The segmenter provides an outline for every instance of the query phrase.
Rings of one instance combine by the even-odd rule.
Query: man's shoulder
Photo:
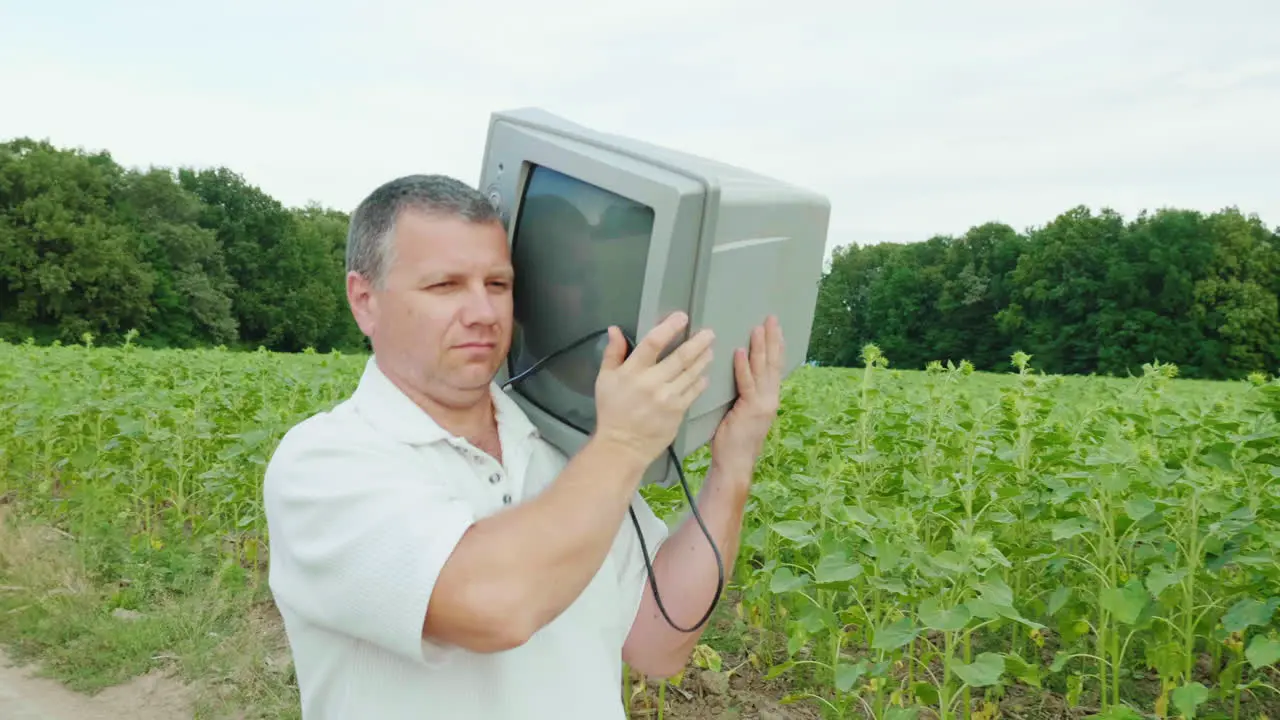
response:
[[[296,475],[314,477],[317,472],[344,471],[355,465],[372,470],[378,464],[399,463],[410,457],[407,447],[382,433],[364,420],[357,411],[353,400],[347,399],[328,410],[316,413],[296,423],[284,433],[268,461],[266,472],[268,483],[275,483]]]
[[[287,454],[313,449],[340,449],[344,447],[360,447],[370,440],[377,440],[378,436],[367,423],[363,422],[356,408],[354,399],[348,398],[329,409],[317,412],[297,422],[284,433],[275,451],[275,455]]]

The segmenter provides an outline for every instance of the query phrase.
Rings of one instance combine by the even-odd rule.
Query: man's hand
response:
[[[711,361],[714,335],[710,329],[700,330],[660,361],[659,356],[688,325],[688,315],[677,311],[653,328],[637,345],[629,356],[625,355],[626,343],[621,331],[615,326],[609,327],[609,344],[604,354],[595,387],[597,418],[596,436],[610,445],[633,456],[646,465],[658,457],[673,440],[688,409],[707,387],[708,379],[703,373]]]
[[[711,444],[712,462],[726,476],[749,482],[752,471],[763,449],[764,442],[777,414],[785,355],[785,345],[782,330],[776,317],[770,315],[763,324],[754,328],[751,336],[749,349],[740,349],[735,352],[734,365],[739,397],[718,427]]]

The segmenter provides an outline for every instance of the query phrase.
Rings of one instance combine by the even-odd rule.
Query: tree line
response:
[[[1030,353],[1037,368],[1052,373],[1137,375],[1148,361],[1175,363],[1183,376],[1217,379],[1280,370],[1280,232],[1230,207],[1211,214],[1167,207],[1126,220],[1113,211],[1075,207],[1041,227],[1020,232],[1001,222],[976,226],[961,236],[939,236],[911,244],[850,245],[837,249],[821,281],[808,356],[822,365],[859,365],[862,347],[875,342],[896,367],[922,368],[932,361],[969,361],[979,370],[1005,371],[1015,351]],[[64,148],[21,137],[0,145],[0,338],[12,342],[81,342],[87,333],[99,344],[115,344],[136,331],[135,343],[155,347],[225,346],[286,351],[367,348],[346,306],[343,277],[347,213],[318,206],[288,208],[228,168],[124,168],[107,153]]]
[[[21,138],[0,144],[0,338],[10,342],[81,342],[87,333],[99,344],[115,344],[134,331],[140,346],[185,348],[217,345],[290,351],[364,348],[364,340],[346,307],[344,272],[346,213],[315,206],[288,208],[229,169],[124,168],[107,153],[59,148],[45,141]]]
[[[923,368],[931,361],[970,361],[977,370],[1008,371],[1014,352],[1029,353],[1037,370],[1064,374],[1141,375],[1144,363],[1175,363],[1181,376],[1208,379],[1240,378],[1254,372],[1275,374],[1280,368],[1280,229],[1269,229],[1260,219],[1229,208],[1209,214],[1174,207],[1144,212],[1128,221],[1109,208],[1096,212],[1078,205],[1043,226],[1019,232],[1004,223],[984,223],[959,236],[937,236],[917,243],[850,246],[838,249],[821,282],[809,356],[823,365],[857,366],[863,345],[874,342],[896,367]]]

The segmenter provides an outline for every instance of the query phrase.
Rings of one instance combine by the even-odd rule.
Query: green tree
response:
[[[238,325],[232,311],[231,295],[236,286],[228,272],[216,233],[197,225],[203,206],[199,198],[179,186],[171,172],[164,169],[152,169],[145,172],[132,171],[126,174],[116,206],[117,218],[140,242],[141,257],[154,272],[155,282],[152,299],[153,311],[148,327],[140,328],[143,343],[161,346],[188,347],[209,343],[230,344],[238,339]]]
[[[998,222],[976,226],[959,238],[936,237],[914,244],[841,247],[822,279],[809,356],[826,364],[851,365],[858,363],[858,351],[865,343],[876,342],[898,367],[919,367],[931,360],[968,360],[982,370],[1008,370],[1010,355],[1019,350],[1033,354],[1037,368],[1051,373],[1141,374],[1143,365],[1153,361],[1176,363],[1184,377],[1237,378],[1254,371],[1280,371],[1280,233],[1232,208],[1209,215],[1171,207],[1142,213],[1127,224],[1118,213],[1079,206],[1066,211],[1045,226],[1020,233]]]
[[[1276,278],[1280,267],[1280,251],[1275,234],[1267,230],[1257,217],[1247,218],[1234,209],[1221,211],[1205,220],[1205,232],[1214,251],[1204,274],[1194,286],[1195,305],[1192,314],[1200,322],[1205,336],[1222,360],[1221,376],[1242,377],[1251,372],[1275,370],[1280,358],[1280,317],[1275,289]]]
[[[364,339],[350,314],[346,299],[345,278],[345,247],[347,218],[345,214],[313,206],[290,212],[290,222],[281,242],[272,254],[273,274],[265,294],[280,299],[280,317],[264,340],[268,346],[296,352],[310,346],[321,351],[361,347]]]
[[[141,261],[141,240],[129,227],[119,224],[113,212],[114,199],[127,178],[109,154],[59,150],[47,142],[19,139],[0,146],[0,331],[11,340],[30,334],[46,339],[77,343],[85,332],[107,338],[121,336],[130,329],[145,325],[152,312],[151,294],[156,280],[151,269]]]
[[[967,359],[978,369],[997,370],[1006,368],[1013,350],[1010,334],[1000,327],[997,314],[1010,303],[1011,275],[1016,266],[1026,240],[1011,227],[1002,223],[988,223],[970,229],[966,234],[949,245],[941,274],[941,288],[937,304],[938,319],[930,338],[934,360],[958,362]]]
[[[285,320],[283,288],[289,284],[288,279],[280,278],[277,265],[280,249],[290,225],[290,215],[283,205],[227,168],[197,170],[184,167],[177,172],[180,185],[202,200],[199,226],[215,233],[235,287],[231,296],[234,315],[239,327],[241,343],[250,346],[263,345],[272,348],[272,339],[281,337],[281,327]]]

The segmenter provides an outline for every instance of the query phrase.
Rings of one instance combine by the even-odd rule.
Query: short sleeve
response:
[[[631,508],[635,515],[636,523],[628,513],[624,518],[619,537],[614,549],[615,562],[618,572],[620,595],[622,601],[620,611],[623,617],[624,636],[630,629],[636,617],[646,589],[649,585],[648,569],[645,559],[647,554],[649,565],[653,563],[659,548],[667,539],[669,532],[667,525],[655,514],[642,496],[638,492],[632,500]],[[637,522],[643,537],[643,545],[635,530]]]
[[[335,429],[322,431],[299,426],[287,434],[268,465],[263,492],[270,540],[270,585],[276,600],[307,621],[331,631],[362,639],[416,662],[432,665],[446,660],[452,649],[423,640],[422,631],[428,604],[441,569],[464,533],[476,520],[470,505],[450,491],[447,481],[432,478],[426,462],[414,462],[413,449],[372,438],[344,436]]]

